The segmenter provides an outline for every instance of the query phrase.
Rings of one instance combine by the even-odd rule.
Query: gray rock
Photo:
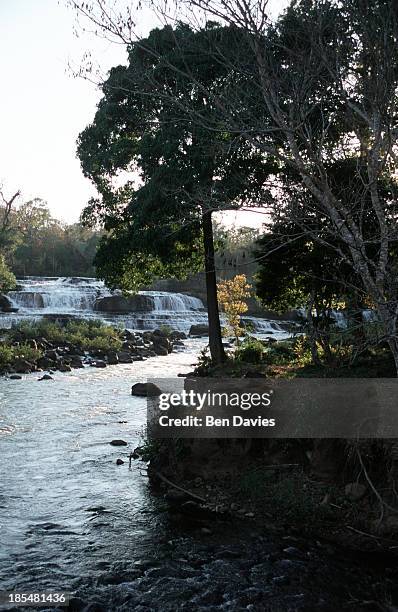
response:
[[[39,368],[45,369],[49,369],[53,367],[56,367],[56,362],[46,356],[43,356],[37,360],[37,364]]]
[[[41,378],[37,379],[40,381],[47,380],[53,380],[53,377],[52,376],[48,374],[44,374]]]
[[[119,457],[116,461],[116,465],[123,465],[124,463],[125,462],[121,459]]]
[[[195,324],[191,326],[189,333],[190,336],[194,336],[198,337],[207,336],[209,335],[209,326],[205,324]]]
[[[187,335],[183,332],[177,330],[173,330],[170,335],[170,339],[174,341],[175,340],[183,340],[187,339]]]
[[[9,376],[9,379],[12,380],[21,380],[22,378],[22,376],[18,374],[13,374]]]
[[[129,444],[125,441],[120,439],[115,439],[110,442],[110,445],[115,446],[126,446]]]
[[[153,397],[158,396],[163,392],[153,383],[135,383],[131,389],[131,395],[135,396],[148,397]]]
[[[114,351],[110,351],[106,356],[108,364],[111,365],[115,365],[119,363],[119,361],[118,354]]]
[[[110,296],[97,299],[94,305],[94,310],[102,312],[115,313],[142,312],[146,312],[154,310],[154,299],[152,296],[137,294],[129,297],[125,297],[117,295]]]
[[[122,364],[127,364],[132,363],[132,358],[130,353],[126,351],[121,351],[117,353],[118,362]]]
[[[153,350],[157,356],[167,356],[169,353],[168,349],[164,346],[157,344],[153,344]]]
[[[33,365],[27,361],[22,359],[16,361],[13,365],[13,370],[14,368],[15,372],[20,374],[29,373],[33,370],[35,369]]]
[[[96,360],[92,365],[97,368],[106,368],[107,366],[107,364],[102,360]]]

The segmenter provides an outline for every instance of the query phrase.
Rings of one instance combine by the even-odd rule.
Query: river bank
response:
[[[20,375],[33,372],[54,371],[67,372],[87,366],[104,368],[109,365],[126,364],[161,355],[166,356],[174,350],[180,350],[183,346],[182,340],[187,338],[186,334],[166,327],[152,331],[136,332],[110,326],[98,320],[61,319],[56,317],[53,321],[44,319],[37,322],[21,323],[1,332],[0,353],[0,374],[7,374],[14,379],[21,379]]]

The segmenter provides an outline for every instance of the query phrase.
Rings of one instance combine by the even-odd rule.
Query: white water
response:
[[[95,302],[101,298],[120,294],[120,292],[111,292],[102,281],[91,278],[73,277],[69,278],[59,277],[28,277],[19,281],[20,290],[11,292],[8,295],[13,307],[18,309],[18,313],[0,314],[0,327],[7,328],[27,318],[38,319],[46,315],[70,315],[82,318],[100,318],[110,323],[122,325],[128,329],[151,330],[163,325],[168,325],[183,332],[189,332],[191,325],[208,323],[207,314],[202,301],[196,297],[179,293],[159,291],[140,291],[139,295],[146,296],[149,309],[125,314],[111,314],[94,311]],[[280,338],[288,336],[277,322],[253,317],[245,317],[252,325],[254,333],[261,336],[272,335]]]

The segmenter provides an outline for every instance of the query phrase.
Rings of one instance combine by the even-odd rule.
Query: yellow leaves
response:
[[[236,275],[233,279],[220,281],[217,286],[218,296],[218,300],[221,308],[225,313],[227,320],[229,326],[237,339],[243,330],[240,326],[240,316],[245,313],[248,309],[245,299],[250,297],[250,291],[251,287],[247,282],[246,276],[243,274],[241,275]]]

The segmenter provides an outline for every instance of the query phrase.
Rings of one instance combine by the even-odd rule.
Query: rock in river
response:
[[[193,326],[192,324],[189,333],[190,336],[195,336],[199,337],[208,336],[209,334],[209,326],[205,324],[194,324]]]
[[[125,441],[120,439],[115,439],[110,442],[110,445],[117,446],[126,446],[129,444]]]
[[[132,386],[131,393],[134,396],[149,397],[153,397],[157,396],[161,394],[161,390],[155,384],[151,383],[137,383]]]

